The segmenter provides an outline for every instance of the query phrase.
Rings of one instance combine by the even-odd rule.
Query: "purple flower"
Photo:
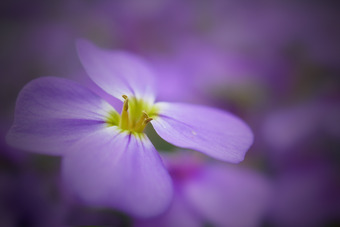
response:
[[[207,107],[177,103],[154,102],[153,72],[144,61],[129,53],[103,50],[86,41],[80,40],[78,44],[78,53],[82,63],[92,80],[108,94],[123,101],[121,115],[105,100],[79,84],[65,79],[50,77],[36,79],[25,86],[19,95],[16,105],[15,120],[7,138],[10,144],[19,148],[46,154],[63,156],[62,163],[62,172],[66,183],[78,196],[91,205],[112,207],[134,215],[143,217],[155,215],[165,210],[171,201],[173,192],[171,179],[163,164],[159,155],[143,131],[145,127],[150,121],[158,134],[167,141],[177,146],[196,150],[220,160],[236,163],[242,161],[253,140],[253,134],[245,123],[231,114]]]
[[[209,223],[215,226],[231,226],[244,227],[259,226],[269,206],[269,201],[271,190],[270,183],[264,176],[251,170],[235,166],[211,162],[209,163],[205,162],[200,158],[186,152],[163,156],[168,170],[172,177],[175,187],[174,199],[169,209],[161,215],[150,219],[139,219],[135,221],[136,226],[140,227],[165,226],[169,227],[176,226],[204,226],[204,223]]]

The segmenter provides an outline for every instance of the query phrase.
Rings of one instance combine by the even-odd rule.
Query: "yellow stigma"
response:
[[[140,99],[136,99],[135,97],[129,97],[123,94],[124,101],[122,110],[120,115],[116,112],[112,112],[107,119],[107,123],[111,126],[117,126],[122,130],[126,130],[135,133],[142,133],[149,122],[153,120],[152,116],[157,116],[157,110],[154,105],[147,103]]]

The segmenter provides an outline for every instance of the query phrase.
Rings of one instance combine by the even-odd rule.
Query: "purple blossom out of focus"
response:
[[[336,226],[340,224],[340,205],[339,106],[340,41],[338,4],[334,1],[221,1],[162,0],[158,1],[61,1],[49,2],[38,0],[22,3],[4,0],[0,4],[0,15],[2,28],[0,61],[1,87],[1,138],[0,226],[31,226],[90,225],[127,226],[159,224],[166,226],[176,226],[178,220],[197,226],[208,224],[214,226]],[[234,165],[225,164],[204,156],[185,158],[178,149],[162,140],[151,127],[146,130],[149,138],[162,157],[171,176],[175,190],[173,203],[166,212],[151,219],[142,220],[113,209],[100,209],[81,203],[67,192],[62,182],[60,158],[24,152],[10,147],[4,143],[4,137],[13,122],[15,102],[20,90],[31,80],[47,76],[55,76],[75,80],[115,106],[117,102],[108,99],[109,95],[88,78],[78,58],[75,42],[80,38],[85,38],[106,49],[117,49],[127,51],[145,58],[155,71],[157,90],[159,100],[191,103],[223,109],[238,116],[250,125],[256,139],[241,164]],[[226,210],[223,221],[219,221],[220,214],[219,206]],[[245,198],[254,203],[251,207],[246,206]],[[230,204],[236,208],[228,212]],[[188,184],[194,189],[189,194]],[[201,185],[207,181],[211,187]],[[213,198],[212,190],[218,191]]]
[[[179,152],[175,155],[171,154],[167,154],[163,156],[168,169],[175,185],[175,192],[174,199],[171,206],[167,212],[156,218],[135,220],[136,226],[202,226],[209,223],[214,226],[258,226],[267,210],[270,194],[269,180],[254,171],[250,171],[245,168],[218,163],[211,163],[204,162],[203,158],[186,152]]]

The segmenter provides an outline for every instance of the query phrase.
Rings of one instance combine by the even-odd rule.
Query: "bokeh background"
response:
[[[236,166],[215,162],[205,157],[199,157],[211,165],[224,165],[235,170],[226,181],[234,186],[225,186],[225,194],[230,196],[230,207],[224,209],[229,223],[214,222],[207,216],[202,215],[202,226],[340,226],[340,86],[339,82],[340,64],[340,10],[338,1],[294,1],[168,0],[117,1],[71,0],[49,1],[38,0],[26,1],[16,1],[2,0],[0,4],[0,23],[1,27],[0,46],[1,79],[0,96],[1,105],[0,114],[0,226],[39,226],[108,225],[117,226],[152,225],[148,222],[142,223],[118,211],[92,208],[80,203],[65,192],[60,177],[60,158],[40,155],[12,149],[5,144],[5,135],[12,123],[16,97],[24,85],[33,79],[45,76],[55,76],[69,78],[89,87],[93,87],[78,59],[74,42],[80,38],[85,38],[104,48],[127,50],[139,55],[148,60],[157,72],[158,99],[203,104],[226,110],[239,116],[251,126],[255,136],[255,141],[243,162]],[[157,148],[172,154],[181,153],[175,148],[161,140],[149,129],[150,137]],[[258,184],[257,177],[266,182],[266,188],[259,198],[252,188]],[[250,175],[239,174],[238,169],[246,169]],[[234,220],[244,219],[249,221],[239,222]],[[249,209],[254,203],[260,205]]]

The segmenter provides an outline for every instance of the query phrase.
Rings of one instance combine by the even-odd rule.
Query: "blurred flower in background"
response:
[[[334,226],[340,225],[340,206],[339,105],[340,41],[338,3],[331,1],[221,1],[162,0],[142,1],[56,1],[50,2],[38,0],[23,2],[5,0],[0,3],[1,38],[0,69],[1,134],[3,139],[12,122],[16,97],[24,85],[32,79],[44,76],[61,76],[76,80],[102,96],[108,95],[89,80],[84,79],[86,74],[82,68],[76,53],[75,39],[86,38],[103,47],[128,51],[141,55],[150,61],[159,76],[157,80],[160,100],[188,102],[225,109],[239,116],[252,127],[256,141],[239,166],[222,166],[205,157],[194,167],[201,171],[194,188],[205,191],[205,200],[195,199],[195,192],[187,193],[184,197],[191,200],[189,209],[179,209],[181,214],[195,213],[194,225],[201,226],[203,222],[218,226]],[[54,222],[63,225],[101,225],[130,226],[135,224],[135,218],[112,210],[100,210],[84,206],[66,194],[59,180],[59,159],[23,153],[1,143],[1,179],[0,201],[2,226],[17,226],[23,223],[33,226]],[[269,192],[260,195],[268,198],[268,208],[262,208],[264,199],[253,200],[255,207],[246,207],[243,199],[236,196],[249,192],[236,189],[243,185],[256,188],[258,184],[258,177],[266,179]],[[177,149],[167,144],[158,137],[150,135],[152,143],[175,156],[179,153]],[[232,183],[233,194],[227,190],[213,198],[213,185],[227,186]],[[170,164],[172,169],[190,168],[190,161],[187,166],[179,155],[177,166]],[[214,221],[221,211],[215,211],[220,205],[225,207],[225,221]],[[230,211],[227,202],[214,203],[217,196],[221,201],[228,200],[238,208]],[[232,222],[232,217],[244,216],[244,225]],[[192,179],[190,174],[181,181],[174,180],[176,185],[182,185]],[[26,203],[37,203],[34,210],[27,210]],[[210,183],[211,188],[200,187],[198,181]],[[175,197],[173,205],[182,203],[184,199]],[[212,204],[209,211],[204,204]],[[172,173],[173,179],[181,178]],[[25,220],[20,223],[12,220]],[[165,163],[169,158],[165,154]]]
[[[271,189],[269,181],[263,174],[257,173],[257,171],[250,171],[245,168],[213,162],[204,162],[204,159],[200,156],[185,152],[176,151],[178,153],[166,154],[163,156],[168,170],[172,177],[175,187],[175,193],[173,202],[169,210],[160,216],[155,218],[144,220],[136,220],[136,226],[204,226],[206,223],[214,226],[257,226],[262,222],[269,207],[269,198],[271,195]]]

